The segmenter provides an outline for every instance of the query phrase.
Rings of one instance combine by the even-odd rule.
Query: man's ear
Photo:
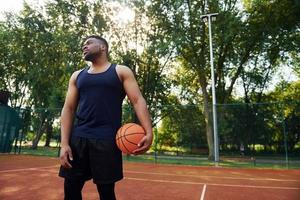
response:
[[[100,50],[104,51],[105,49],[105,45],[103,45],[101,44],[99,48]]]

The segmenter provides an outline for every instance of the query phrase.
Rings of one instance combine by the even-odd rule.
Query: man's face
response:
[[[87,61],[93,61],[99,57],[104,53],[106,49],[104,44],[99,40],[95,38],[88,38],[83,44],[82,48],[83,52],[84,59]]]

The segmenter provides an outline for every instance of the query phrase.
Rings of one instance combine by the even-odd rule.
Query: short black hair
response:
[[[107,41],[105,41],[107,40],[102,37],[98,35],[90,35],[86,37],[85,36],[84,41],[85,41],[90,38],[94,38],[99,40],[104,43],[104,44],[106,47],[106,52],[108,55],[108,50],[109,46]]]

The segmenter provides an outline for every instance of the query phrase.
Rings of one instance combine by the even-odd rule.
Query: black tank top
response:
[[[76,83],[79,93],[79,99],[75,125],[73,129],[73,135],[76,136],[88,138],[95,138],[111,140],[115,138],[116,132],[121,125],[122,111],[122,103],[125,96],[125,92],[123,88],[123,85],[118,76],[116,70],[116,64],[112,64],[105,72],[92,74],[88,72],[89,67],[80,72],[77,77]]]

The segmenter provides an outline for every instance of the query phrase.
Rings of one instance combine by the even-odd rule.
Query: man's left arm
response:
[[[144,129],[146,133],[146,134],[138,144],[139,148],[132,153],[136,154],[141,154],[146,152],[151,146],[153,140],[152,125],[149,112],[147,108],[147,105],[145,100],[141,93],[136,80],[133,73],[128,67],[122,66],[118,66],[117,70],[119,75],[123,82],[123,86],[128,97],[130,101],[133,106],[137,116],[141,125]]]

